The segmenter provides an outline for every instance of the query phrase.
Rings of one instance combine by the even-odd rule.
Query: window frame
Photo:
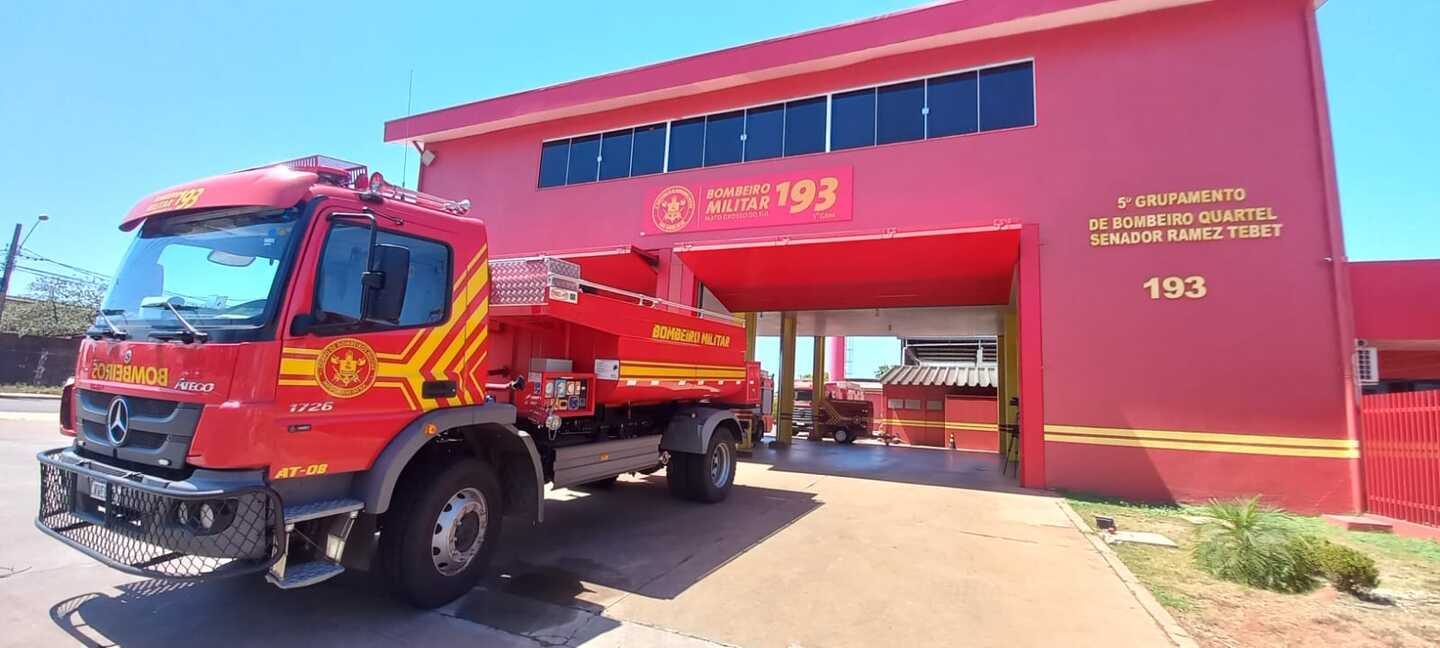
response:
[[[744,120],[742,130],[742,148],[741,163],[782,158],[785,157],[787,104],[783,101],[759,106],[744,108]],[[753,112],[763,110],[778,113],[779,127],[779,136],[775,154],[762,157],[751,157],[751,116]]]
[[[665,121],[653,122],[627,128],[631,131],[631,148],[630,171],[629,178],[642,177],[666,173],[666,167],[668,159],[670,121]],[[654,171],[648,171],[637,174],[635,170],[635,159],[637,148],[637,137],[644,128],[647,134],[656,131],[660,131],[660,167]]]
[[[857,149],[871,148],[878,145],[877,135],[878,131],[878,91],[881,86],[871,86],[848,91],[831,93],[829,99],[829,112],[827,118],[827,152],[846,151]],[[839,148],[835,148],[835,99],[842,95],[858,97],[863,97],[867,92],[869,97],[869,110],[870,124],[868,141]],[[863,105],[863,101],[856,104]]]
[[[665,156],[665,168],[661,173],[668,173],[678,171],[685,171],[705,168],[705,147],[707,136],[708,115],[697,115],[673,119],[668,122]],[[673,160],[672,152],[675,141],[674,135],[675,125],[682,122],[687,122],[684,126],[699,125],[699,139],[700,145],[697,163],[693,166],[689,166],[679,169],[672,169]]]
[[[929,109],[928,82],[931,77],[885,84],[876,86],[874,146],[880,146],[926,140],[928,133],[928,117]],[[886,97],[885,90],[901,88],[903,86],[911,86],[910,91],[918,87],[920,103],[919,108],[916,112],[919,123],[919,137],[904,139],[884,140],[882,134],[885,122],[884,105]]]
[[[745,159],[745,145],[747,137],[747,121],[748,109],[739,109],[712,113],[705,115],[704,144],[702,148],[702,167],[712,167],[743,163]],[[739,129],[734,144],[737,148],[735,160],[729,160],[711,161],[710,157],[716,149],[712,148],[712,143],[719,147],[725,138],[717,136],[712,142],[711,120],[716,117],[721,117],[727,119],[738,119]]]
[[[784,104],[788,113],[788,104],[824,98],[824,145],[822,150],[791,154],[783,140],[781,156],[754,160],[745,159],[743,143],[740,161],[727,164],[741,164],[798,156],[858,150],[875,147],[924,142],[934,139],[968,136],[1040,126],[1039,75],[1037,59],[1031,56],[939,71],[897,79],[884,79],[864,84],[825,91],[771,99],[758,103],[635,123],[617,127],[542,140],[540,145],[560,141],[567,141],[599,135],[603,147],[603,135],[608,132],[632,130],[632,173],[625,178],[641,177],[708,168],[704,161],[705,121],[708,116]],[[1022,64],[1030,65],[1032,123],[985,130],[980,127],[979,107],[981,90],[979,80],[980,72]],[[975,73],[977,86],[977,122],[975,131],[931,136],[929,126],[929,80],[965,73]],[[919,139],[882,143],[878,142],[879,88],[917,81],[923,82],[924,104],[923,136]],[[876,98],[875,111],[875,141],[868,145],[835,149],[831,140],[833,101],[835,95],[867,89],[875,91]],[[638,176],[633,174],[633,130],[664,124],[665,131],[662,166],[659,171]],[[670,155],[674,123],[699,118],[701,125],[700,165],[672,170]],[[569,178],[561,185],[539,186],[537,169],[537,191],[570,186]],[[597,179],[574,184],[590,184],[626,179],[622,178],[599,179],[597,163]],[[747,126],[742,118],[742,136],[747,135]],[[788,131],[788,121],[784,126],[782,133]],[[567,177],[569,156],[567,152]]]
[[[537,166],[537,188],[544,189],[566,186],[568,177],[570,145],[572,138],[560,138],[542,141],[540,154]],[[546,147],[558,143],[564,143],[564,158],[561,164],[563,172],[559,182],[555,184],[545,184],[545,173],[544,159]]]
[[[381,227],[376,224],[377,244],[381,233],[437,244],[447,251],[444,309],[442,317],[437,321],[406,325],[391,325],[361,320],[353,323],[330,326],[323,325],[319,328],[312,328],[309,334],[321,337],[331,337],[339,335],[396,331],[436,327],[448,323],[454,314],[452,306],[455,277],[455,250],[447,241]],[[319,302],[324,274],[322,270],[326,251],[336,229],[341,226],[355,227],[368,232],[368,227],[364,221],[333,217],[336,211],[324,216],[326,232],[317,251],[313,266],[315,275],[310,287],[311,291],[309,313],[312,318],[319,318],[322,313]]]
[[[600,142],[599,159],[597,169],[597,178],[594,182],[599,182],[622,179],[632,177],[633,169],[634,143],[635,128],[613,129],[602,134]],[[605,149],[607,141],[612,141],[623,136],[627,141],[625,148],[625,174],[611,177],[605,177],[606,160]]]
[[[568,138],[570,142],[567,158],[567,176],[565,186],[584,184],[591,184],[599,182],[599,171],[601,163],[602,151],[605,131]],[[576,139],[594,139],[595,151],[592,161],[594,172],[594,177],[581,181],[572,181],[571,176],[577,160],[574,149]]]

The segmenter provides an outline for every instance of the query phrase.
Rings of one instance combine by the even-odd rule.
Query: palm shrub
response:
[[[1209,520],[1199,528],[1197,542],[1192,551],[1193,561],[1203,570],[1221,579],[1278,592],[1301,592],[1313,589],[1315,582],[1313,575],[1317,571],[1313,558],[1316,554],[1308,540],[1296,534],[1286,522],[1288,517],[1279,510],[1262,506],[1258,495],[1250,498],[1227,501],[1212,500],[1200,513]]]

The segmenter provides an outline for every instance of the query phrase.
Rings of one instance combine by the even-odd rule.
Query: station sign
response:
[[[746,178],[667,185],[650,192],[645,203],[646,213],[642,223],[642,235],[658,235],[747,228],[851,221],[853,216],[853,171],[851,167],[831,167],[785,172]]]

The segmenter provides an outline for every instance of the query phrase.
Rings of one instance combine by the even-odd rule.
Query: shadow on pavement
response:
[[[764,446],[755,448],[749,456],[741,455],[741,462],[769,465],[772,470],[817,475],[822,475],[956,488],[1035,494],[1034,490],[1021,489],[1015,477],[1002,474],[999,458],[995,453],[861,443],[841,444],[828,441],[813,441],[797,438],[788,449],[774,449]]]
[[[389,596],[379,575],[352,571],[317,586],[286,592],[273,587],[257,576],[198,583],[145,580],[117,586],[118,594],[91,592],[53,604],[49,613],[55,625],[86,646],[192,646],[199,642],[300,645],[317,641],[365,646],[438,640],[475,643],[477,628],[459,618],[510,633],[487,638],[483,645],[574,645],[614,629],[619,623],[600,615],[605,608],[631,594],[672,599],[709,574],[820,506],[810,494],[736,485],[725,502],[711,506],[672,499],[662,475],[637,479],[625,478],[612,490],[587,492],[563,490],[550,493],[543,525],[507,519],[499,550],[481,586],[439,613],[415,610]]]

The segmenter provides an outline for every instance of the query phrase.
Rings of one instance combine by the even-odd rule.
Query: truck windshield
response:
[[[114,327],[135,338],[181,337],[192,327],[204,332],[211,341],[255,340],[275,316],[285,275],[301,226],[302,211],[296,208],[282,210],[245,208],[212,211],[147,220],[128,250],[95,323],[95,332],[115,332]]]

